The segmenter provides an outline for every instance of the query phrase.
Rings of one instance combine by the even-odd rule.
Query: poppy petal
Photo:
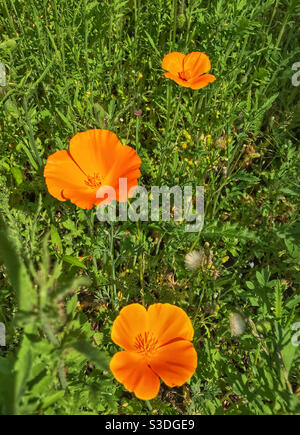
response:
[[[63,194],[63,190],[66,188],[77,189],[83,184],[86,178],[80,169],[73,160],[67,150],[62,150],[54,153],[48,157],[44,170],[44,175],[49,193],[58,200],[63,201],[67,199]]]
[[[135,345],[135,339],[139,333],[144,333],[147,329],[147,313],[146,308],[139,304],[134,303],[127,306],[121,309],[120,313],[115,320],[112,327],[111,337],[114,342],[124,349],[129,350],[136,350]]]
[[[148,320],[152,333],[158,338],[160,347],[174,340],[178,339],[191,341],[193,339],[194,331],[191,321],[183,309],[167,303],[164,304],[158,303],[150,306],[148,310]]]
[[[64,197],[64,200],[70,200],[74,204],[83,209],[91,209],[94,205],[98,205],[102,200],[96,198],[96,191],[92,189],[86,188],[82,185],[68,188],[65,186],[62,192],[62,196]]]
[[[112,159],[109,170],[106,174],[102,184],[113,186],[116,190],[119,186],[119,178],[127,178],[127,181],[134,179],[137,186],[137,179],[141,176],[139,168],[141,165],[141,160],[134,149],[126,145],[122,145],[119,141],[119,144],[114,148],[110,149],[110,158]]]
[[[115,353],[110,362],[110,369],[117,380],[124,385],[127,390],[134,393],[138,399],[150,400],[157,396],[160,386],[160,382],[158,377],[148,365],[146,359],[138,353],[125,351]]]
[[[210,74],[205,74],[198,78],[196,78],[190,81],[190,87],[193,89],[198,89],[202,88],[206,86],[210,83],[215,81],[216,79],[216,77]]]
[[[153,370],[169,387],[180,386],[182,385],[191,378],[197,366],[197,354],[192,343],[184,340],[180,340],[169,344],[158,349],[151,359],[150,365]]]
[[[163,75],[168,78],[172,79],[174,81],[179,85],[183,86],[184,87],[190,87],[190,85],[188,81],[183,80],[176,75],[168,72],[169,73],[164,73]]]
[[[196,77],[200,75],[208,72],[211,68],[211,64],[209,58],[205,53],[199,52],[192,52],[185,56],[183,63],[184,67],[184,71],[191,71],[192,77]]]
[[[72,157],[87,176],[92,176],[96,173],[98,173],[103,177],[107,174],[111,166],[114,162],[115,156],[115,150],[119,148],[121,145],[117,136],[111,131],[104,129],[93,129],[78,133],[70,140],[69,151]]]
[[[182,71],[183,71],[183,63],[185,56],[183,53],[177,52],[173,52],[166,54],[162,62],[162,68],[170,72],[175,75]]]

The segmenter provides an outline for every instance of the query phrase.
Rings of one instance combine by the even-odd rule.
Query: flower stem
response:
[[[94,231],[94,221],[95,217],[94,215],[93,208],[91,211],[86,213],[86,217],[89,227],[91,237],[93,245],[94,247],[97,243],[97,242]],[[97,265],[97,261],[95,253],[95,251],[94,250],[92,255],[93,265],[93,271],[96,282],[98,282],[98,278],[97,269],[98,271]]]
[[[143,278],[144,270],[144,256],[143,251],[139,256],[139,269],[140,281],[141,289],[140,291],[141,295],[142,303],[144,306],[144,282]],[[142,242],[142,235],[139,223],[139,221],[136,222],[137,227],[137,231],[139,243],[141,244]]]
[[[112,221],[110,224],[111,225],[110,240],[110,249],[111,257],[112,273],[112,277],[111,296],[111,300],[112,300],[115,307],[116,309],[118,305],[117,296],[116,286],[115,279],[116,275],[115,274],[115,270],[114,251],[114,225]]]
[[[193,250],[199,241],[201,233],[202,230],[201,229],[198,233],[196,238],[190,250],[190,251],[194,251]]]
[[[152,412],[153,410],[152,406],[149,400],[145,400],[145,402],[147,406],[149,411]]]
[[[139,144],[140,146],[139,137],[140,121],[140,116],[137,116],[136,123],[136,152],[139,156]]]
[[[172,46],[172,50],[174,49],[175,43],[176,32],[177,22],[177,0],[173,0],[173,31]]]
[[[167,135],[169,135],[170,125],[170,118],[171,106],[172,90],[171,85],[172,84],[168,83],[167,90],[167,121],[166,130]]]

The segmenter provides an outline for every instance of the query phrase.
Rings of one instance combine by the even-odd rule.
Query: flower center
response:
[[[140,353],[144,353],[146,357],[147,356],[151,353],[155,351],[157,347],[158,341],[149,331],[143,333],[138,334],[135,340],[135,347],[137,352]]]
[[[88,176],[88,178],[85,182],[85,183],[87,186],[92,188],[95,189],[99,188],[101,185],[101,177],[98,173],[94,173],[94,176]]]
[[[185,81],[188,81],[192,76],[191,72],[189,70],[187,71],[183,71],[179,73],[178,74],[179,78]]]

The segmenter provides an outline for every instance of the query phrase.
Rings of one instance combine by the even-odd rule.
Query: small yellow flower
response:
[[[183,133],[188,140],[191,140],[191,135],[185,130],[183,130]]]
[[[138,75],[138,79],[141,79],[143,76],[140,72]]]
[[[232,139],[230,138],[228,138],[227,142],[230,143],[232,142]]]
[[[188,163],[189,165],[193,165],[193,161],[191,160],[189,160]]]
[[[185,143],[186,142],[182,143],[182,148],[186,149],[187,148],[187,144]]]
[[[88,90],[86,93],[87,96],[90,96],[91,94],[90,90],[89,92]]]

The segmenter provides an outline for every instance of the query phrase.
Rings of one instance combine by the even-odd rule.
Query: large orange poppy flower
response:
[[[113,324],[111,336],[112,340],[125,350],[116,353],[111,360],[110,368],[116,379],[125,386],[128,391],[134,392],[137,398],[148,400],[153,399],[158,393],[160,386],[159,376],[169,387],[182,386],[193,374],[197,366],[197,354],[192,343],[194,332],[190,319],[182,309],[168,303],[164,304],[159,303],[151,305],[147,311],[144,306],[134,303],[123,308]]]
[[[210,74],[206,74],[211,68],[211,64],[208,56],[201,52],[192,52],[187,55],[179,52],[172,52],[164,56],[162,63],[162,68],[168,71],[164,76],[173,80],[178,84],[184,87],[188,87],[194,89],[199,89],[205,87],[209,83],[215,81],[216,77]]]
[[[116,200],[127,201],[129,191],[132,187],[137,185],[137,180],[140,176],[140,169],[141,161],[135,150],[131,147],[122,145],[116,135],[110,131],[105,129],[95,129],[77,133],[70,141],[69,150],[62,150],[50,155],[44,169],[44,175],[49,193],[57,199],[61,201],[69,200],[81,208],[86,209],[90,209],[95,205],[107,203],[107,196],[99,197],[100,186],[110,186],[115,190],[116,196]],[[127,192],[119,192],[119,178],[127,178]],[[133,188],[130,195],[133,196]]]

